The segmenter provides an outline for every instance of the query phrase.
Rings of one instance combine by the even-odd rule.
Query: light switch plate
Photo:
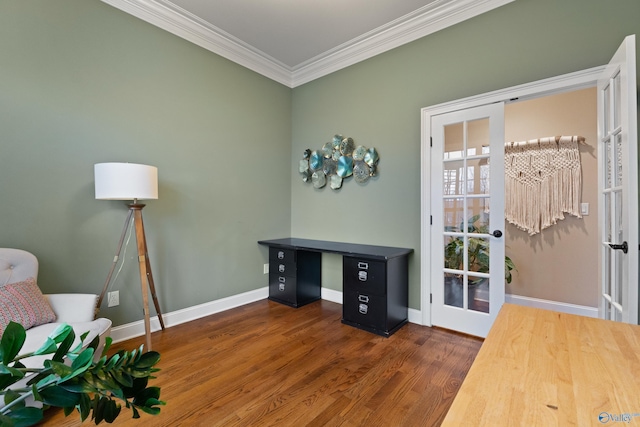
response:
[[[580,208],[581,211],[581,215],[589,215],[589,203],[581,203]]]

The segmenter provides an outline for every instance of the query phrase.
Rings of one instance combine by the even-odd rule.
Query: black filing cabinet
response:
[[[271,247],[269,247],[269,299],[293,307],[298,307],[320,299],[321,285],[321,253],[309,251]]]
[[[408,321],[408,268],[406,256],[392,258],[385,260],[370,259],[356,256],[343,256],[343,323],[383,336],[390,336]]]

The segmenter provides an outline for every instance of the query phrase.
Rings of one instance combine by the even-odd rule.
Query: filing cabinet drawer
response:
[[[271,265],[278,263],[295,263],[296,261],[295,251],[289,249],[275,248],[271,247],[269,250],[269,261]]]
[[[346,291],[343,296],[343,319],[350,322],[376,329],[385,330],[387,326],[387,302],[384,296],[373,295],[355,291]]]
[[[291,262],[285,262],[271,261],[269,265],[269,272],[274,274],[283,275],[291,277],[296,277],[296,272],[297,268],[295,263]]]
[[[345,256],[343,259],[343,271],[344,289],[363,292],[369,294],[373,294],[382,296],[386,294],[386,267],[385,262]]]
[[[296,304],[296,279],[292,277],[288,277],[279,274],[269,273],[269,297],[292,304]]]

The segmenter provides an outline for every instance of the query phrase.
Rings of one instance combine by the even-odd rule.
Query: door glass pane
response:
[[[623,220],[623,204],[622,191],[617,191],[614,193],[615,197],[615,213],[616,217],[615,222],[616,220],[615,227],[615,238],[614,236],[615,243],[622,243],[624,239]]]
[[[609,247],[605,247],[604,254],[603,266],[605,271],[604,278],[603,291],[605,295],[611,295],[611,278],[609,272],[611,271],[612,251]],[[605,304],[606,306],[606,301]],[[609,317],[604,317],[607,318]]]
[[[604,185],[605,189],[608,189],[612,187],[612,181],[611,177],[612,173],[611,174],[612,168],[611,153],[610,151],[611,147],[610,143],[610,139],[608,139],[603,142],[603,154],[604,158],[602,160],[604,168],[604,175],[605,173],[604,180],[605,180]]]
[[[613,78],[613,91],[614,95],[613,108],[613,129],[617,129],[621,125],[620,120],[621,103],[621,99],[622,99],[621,95],[620,72]]]
[[[612,232],[611,209],[611,201],[612,193],[605,193],[603,198],[604,200],[604,205],[603,232],[605,236],[605,241],[609,242],[613,241],[612,236]]]
[[[487,313],[489,313],[489,278],[485,278],[473,276],[469,276],[468,295],[468,308],[471,310]]]
[[[461,231],[461,224],[463,223],[465,215],[464,214],[464,198],[444,198],[444,232]]]
[[[474,272],[489,273],[489,245],[490,243],[489,238],[473,237],[469,237],[468,242],[467,271]]]
[[[615,174],[615,186],[621,186],[623,182],[622,178],[623,170],[623,161],[622,156],[623,151],[622,134],[620,133],[616,135],[615,148],[615,158],[614,156],[615,166],[613,171]]]
[[[450,161],[444,162],[444,172],[443,183],[444,181],[443,195],[463,195],[465,190],[466,175],[465,173],[464,160],[460,160],[456,161]]]
[[[464,143],[464,122],[462,122],[444,126],[445,143],[444,146],[444,159],[458,159],[463,157]]]
[[[603,90],[603,126],[604,124],[603,134],[605,135],[609,134],[610,130],[610,126],[609,124],[611,111],[610,113],[610,85],[607,85]]]
[[[482,158],[478,159],[471,159],[467,161],[467,188],[468,194],[489,194],[489,173],[490,169],[488,161],[488,158]]]
[[[612,296],[613,301],[621,305],[623,301],[622,298],[623,269],[623,260],[624,253],[616,249],[613,256],[616,264],[614,281],[615,279],[614,288],[614,293]]]
[[[448,269],[457,270],[457,271],[450,274],[461,274],[463,269],[465,255],[464,238],[461,236],[445,236],[445,241],[444,256],[445,262],[444,268]],[[445,275],[451,273],[445,273]]]
[[[444,287],[445,305],[462,308],[463,306],[463,293],[462,276],[449,274],[450,275],[445,274],[444,281]]]
[[[484,119],[475,120],[467,122],[467,151],[469,156],[480,155],[483,151],[483,147],[489,147],[490,143],[489,126],[489,118],[482,118]]]

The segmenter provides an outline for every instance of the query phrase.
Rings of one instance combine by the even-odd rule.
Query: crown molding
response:
[[[301,85],[425,36],[516,0],[439,0],[300,64],[294,67],[289,67],[272,57],[166,0],[100,0],[114,7],[193,43],[238,64],[291,88]]]

